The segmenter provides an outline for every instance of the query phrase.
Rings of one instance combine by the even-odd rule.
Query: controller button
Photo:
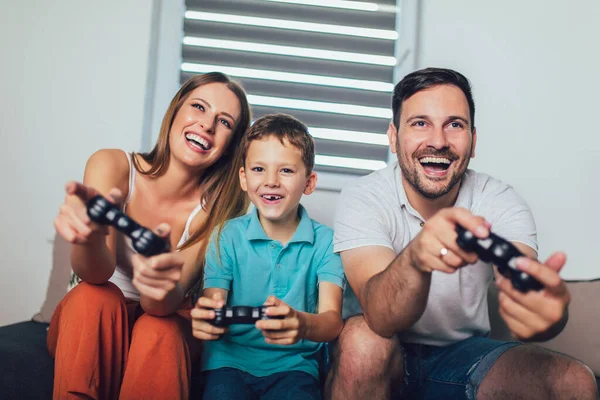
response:
[[[518,270],[517,263],[517,259],[518,258],[514,257],[510,259],[507,264],[510,268],[514,270]]]
[[[493,240],[490,238],[486,238],[488,239],[482,239],[478,240],[479,245],[485,249],[489,249],[493,243]]]
[[[112,221],[113,221],[116,216],[116,212],[113,208],[106,213],[106,216],[107,220]]]

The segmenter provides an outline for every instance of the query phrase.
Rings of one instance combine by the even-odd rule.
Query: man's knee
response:
[[[350,384],[355,384],[378,377],[388,377],[388,375],[403,375],[403,361],[401,349],[397,338],[385,338],[378,335],[371,330],[362,317],[354,317],[347,321],[337,341],[333,354],[333,367],[338,378]]]
[[[562,394],[567,397],[582,399],[596,399],[598,396],[598,387],[594,374],[589,367],[579,361],[563,356],[558,356],[556,370],[554,375],[556,378],[549,382],[551,393]]]

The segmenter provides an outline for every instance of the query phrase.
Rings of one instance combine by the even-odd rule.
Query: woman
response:
[[[227,220],[244,213],[248,205],[246,197],[241,190],[237,173],[242,164],[238,145],[250,122],[250,110],[243,89],[220,72],[195,76],[186,82],[172,100],[163,120],[157,144],[151,152],[141,155],[108,148],[94,153],[87,162],[83,183],[69,182],[66,187],[67,197],[55,221],[56,231],[72,244],[71,258],[72,268],[82,282],[67,294],[54,312],[48,333],[48,348],[55,361],[54,398],[83,397],[112,399],[147,398],[188,398],[191,364],[199,355],[199,342],[192,338],[189,312],[192,305],[185,295],[200,277],[207,241],[211,231]],[[155,232],[168,240],[176,251],[147,258],[135,253],[129,240],[114,229],[94,224],[86,214],[85,202],[99,193],[120,206],[124,212],[143,226],[156,227]]]

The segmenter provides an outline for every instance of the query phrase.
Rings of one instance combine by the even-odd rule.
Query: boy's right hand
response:
[[[86,203],[93,197],[100,193],[97,190],[78,182],[72,181],[66,184],[65,188],[66,194],[64,202],[61,206],[58,216],[54,219],[54,225],[57,232],[62,237],[68,242],[74,244],[86,244],[93,233],[104,235],[108,234],[108,227],[92,222],[87,214]],[[107,197],[109,201],[116,204],[120,204],[122,197],[120,189],[112,188]]]
[[[206,340],[217,340],[227,331],[227,327],[216,327],[211,322],[215,317],[214,309],[225,307],[225,302],[222,296],[222,294],[217,292],[213,294],[213,298],[204,297],[200,297],[197,302],[195,308],[191,311],[193,336],[199,339]]]

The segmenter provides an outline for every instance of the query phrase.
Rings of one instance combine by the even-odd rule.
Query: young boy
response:
[[[341,260],[332,247],[333,233],[331,229],[310,219],[305,209],[299,204],[301,197],[314,191],[317,178],[313,171],[315,155],[314,142],[305,125],[289,115],[277,114],[262,117],[253,124],[243,142],[243,166],[239,172],[241,186],[255,206],[252,213],[232,220],[225,224],[217,240],[214,234],[206,258],[203,293],[192,313],[194,337],[206,340],[203,353],[203,369],[205,373],[204,399],[320,399],[318,372],[322,343],[336,339],[343,326],[341,315],[342,289],[345,282]],[[231,325],[228,329],[210,324],[215,315],[213,309],[226,305],[268,306],[267,315],[284,317],[280,319],[260,320],[254,325]]]

